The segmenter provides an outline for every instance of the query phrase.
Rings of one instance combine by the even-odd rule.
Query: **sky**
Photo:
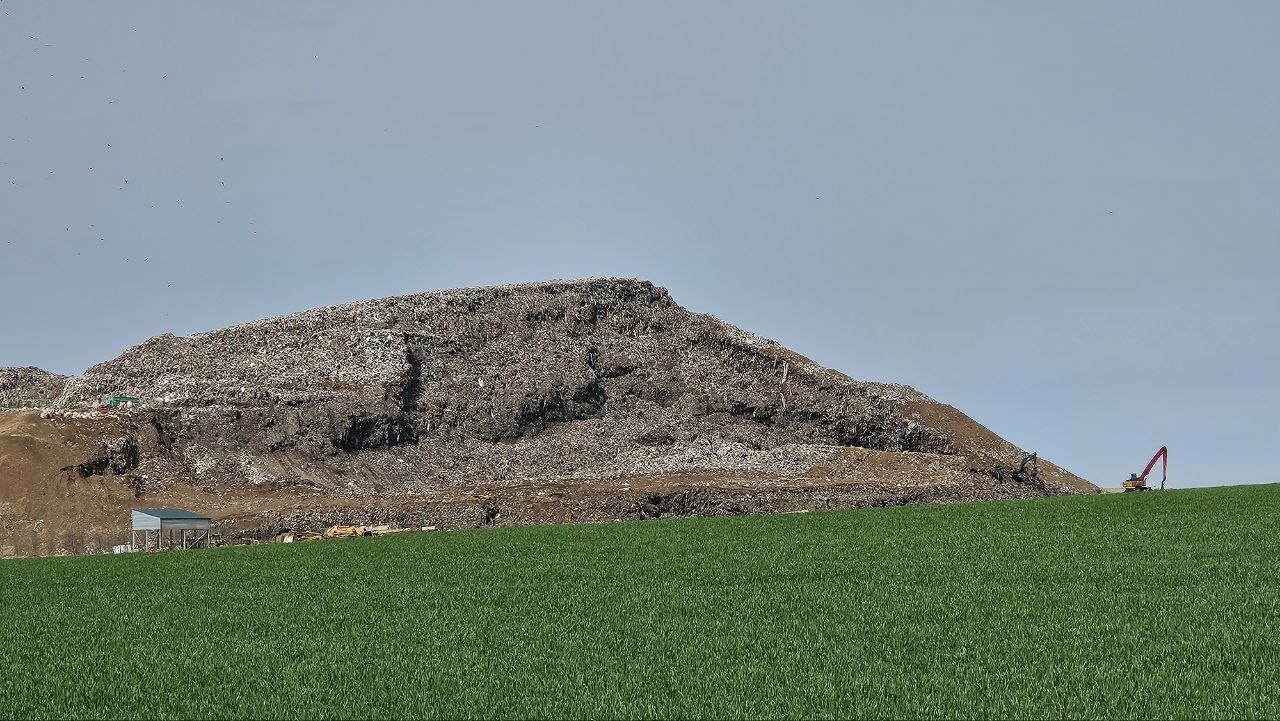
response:
[[[1280,3],[1272,2],[675,2],[73,2],[0,0],[0,366],[36,366],[73,375],[159,333],[188,334],[318,306],[434,289],[589,276],[644,277],[670,289],[677,301],[773,339],[856,378],[906,383],[961,409],[999,434],[1101,485],[1117,485],[1163,445],[1170,446],[1170,487],[1280,481],[1275,439],[1280,426]]]

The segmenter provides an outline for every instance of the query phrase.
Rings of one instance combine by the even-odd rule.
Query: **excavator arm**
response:
[[[1144,482],[1154,467],[1157,461],[1162,461],[1162,471],[1161,490],[1163,490],[1167,476],[1167,447],[1162,446],[1152,458],[1140,475],[1140,477]]]

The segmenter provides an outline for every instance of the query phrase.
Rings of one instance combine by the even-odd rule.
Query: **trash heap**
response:
[[[51,405],[61,396],[67,377],[62,375],[51,373],[35,367],[24,367],[20,368],[0,368],[0,408],[41,408]]]
[[[263,530],[348,524],[452,527],[836,507],[865,503],[948,501],[1094,491],[1092,485],[1043,460],[1036,476],[1017,473],[1025,453],[952,408],[906,386],[856,381],[771,341],[680,306],[665,289],[641,279],[600,278],[430,292],[325,307],[185,337],[159,335],[71,379],[22,368],[0,376],[0,389],[43,399],[41,419],[58,428],[103,424],[101,449],[70,468],[120,482],[136,498],[189,488],[237,503],[244,524]],[[126,400],[104,409],[103,398]]]

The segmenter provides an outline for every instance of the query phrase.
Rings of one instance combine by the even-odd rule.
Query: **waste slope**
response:
[[[42,407],[52,404],[62,394],[67,378],[35,367],[24,367],[20,368],[0,368],[0,408]]]
[[[1280,718],[1280,565],[1280,485],[783,515],[470,531],[150,555],[15,560],[0,564],[0,701],[8,717],[71,718],[676,718]]]
[[[1094,485],[1045,460],[1026,466],[1026,453],[958,411],[907,386],[854,380],[777,343],[679,305],[666,290],[642,279],[597,278],[428,292],[325,307],[188,336],[158,335],[70,379],[26,369],[13,377],[27,395],[58,393],[33,419],[29,411],[0,411],[0,448],[16,446],[3,432],[4,414],[21,414],[23,423],[47,423],[49,433],[100,434],[95,446],[56,466],[25,462],[23,475],[0,467],[0,482],[62,499],[114,489],[124,502],[102,505],[92,522],[102,532],[81,533],[83,522],[19,495],[0,511],[0,556],[95,552],[127,540],[127,506],[180,505],[212,516],[221,530],[270,537],[280,531],[365,523],[449,528],[641,519],[672,515],[717,515],[1095,493]]]

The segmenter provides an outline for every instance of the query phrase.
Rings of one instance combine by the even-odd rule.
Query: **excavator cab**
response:
[[[1122,483],[1123,492],[1140,491],[1144,491],[1152,489],[1146,483],[1145,477],[1140,477],[1135,472],[1130,478]]]

